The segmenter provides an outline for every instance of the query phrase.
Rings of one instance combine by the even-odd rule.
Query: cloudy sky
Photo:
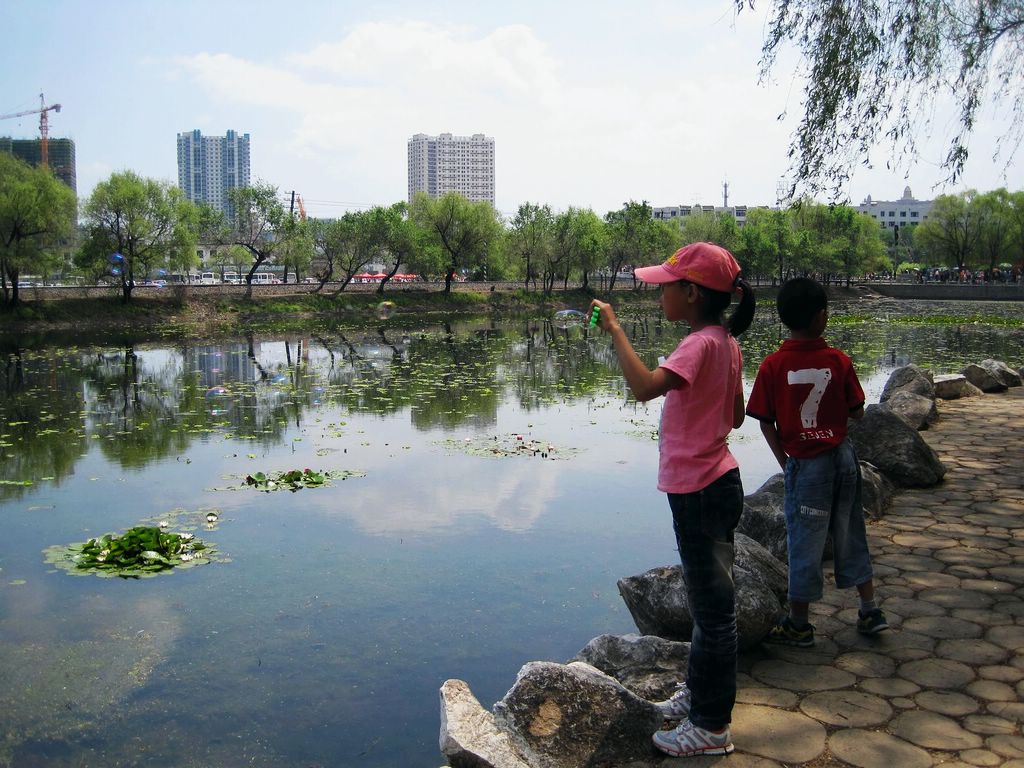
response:
[[[303,196],[310,214],[324,216],[406,199],[406,140],[415,133],[486,134],[495,138],[497,207],[508,215],[524,201],[591,208],[601,215],[633,199],[657,205],[721,204],[724,181],[728,181],[730,204],[773,204],[787,165],[788,137],[801,112],[801,84],[792,58],[774,69],[772,82],[760,82],[758,64],[767,5],[735,15],[731,0],[479,2],[350,2],[346,0],[275,2],[116,0],[6,0],[0,9],[5,42],[0,51],[0,114],[39,107],[39,92],[64,109],[51,117],[51,136],[75,139],[80,195],[116,170],[131,169],[143,175],[176,182],[176,133],[198,128],[205,134],[250,133],[252,176]],[[857,171],[847,190],[850,201],[897,199],[908,184],[919,199],[966,188],[1022,187],[1022,167],[991,160],[999,123],[992,118],[975,134],[966,176],[956,188],[938,187],[943,141],[923,142],[923,158],[909,168],[887,171],[890,149],[878,146],[871,158],[876,167]],[[38,116],[0,121],[0,136],[37,137]]]

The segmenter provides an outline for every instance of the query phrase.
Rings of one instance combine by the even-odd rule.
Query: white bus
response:
[[[253,273],[252,280],[252,284],[257,285],[261,285],[280,284],[280,280],[274,273],[268,272],[258,272]]]
[[[220,283],[220,281],[217,277],[216,273],[212,272],[201,272],[196,283],[203,285],[215,285]]]

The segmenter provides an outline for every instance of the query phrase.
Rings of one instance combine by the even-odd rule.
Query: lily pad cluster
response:
[[[245,476],[245,485],[252,486],[261,491],[289,490],[295,492],[302,488],[321,487],[328,484],[332,474],[327,471],[316,471],[306,468],[302,470],[295,469],[279,473],[273,476],[269,476],[262,472],[258,472]]]
[[[515,456],[553,460],[566,460],[578,453],[580,449],[557,446],[549,442],[527,437],[521,434],[514,433],[509,435],[458,439],[451,438],[443,441],[443,445],[450,450],[457,450],[473,455],[504,458]]]
[[[53,546],[44,551],[47,561],[75,575],[94,573],[99,576],[133,578],[151,577],[178,568],[186,568],[211,562],[213,551],[212,546],[198,539],[192,533],[172,533],[155,526],[136,526],[119,535],[108,533],[81,543]]]

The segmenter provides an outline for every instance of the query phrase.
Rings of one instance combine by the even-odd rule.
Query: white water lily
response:
[[[206,519],[209,523],[215,522],[218,520],[218,516],[215,512],[211,512],[207,514]]]
[[[190,533],[181,533],[180,536],[181,540],[186,542],[190,541],[194,539],[194,534]]]
[[[183,553],[180,557],[181,561],[186,562],[190,561],[194,559],[195,555],[191,553]]]
[[[165,529],[169,527],[170,523],[167,521],[160,521],[158,524],[161,529]]]

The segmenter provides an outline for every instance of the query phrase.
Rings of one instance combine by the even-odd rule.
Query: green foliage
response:
[[[314,471],[307,468],[302,470],[295,469],[279,473],[271,478],[262,472],[257,472],[246,476],[244,483],[261,491],[289,490],[294,492],[304,488],[321,487],[328,484],[329,480],[337,474],[326,471]]]
[[[32,166],[4,152],[0,152],[0,276],[2,280],[3,300],[13,305],[18,303],[18,281],[22,273],[48,275],[59,262],[58,247],[61,241],[70,237],[74,226],[76,201],[73,191],[58,180],[48,169]]]
[[[630,200],[619,210],[607,213],[605,217],[608,248],[608,260],[607,265],[611,272],[613,285],[617,275],[626,265],[633,268],[662,261],[668,253],[666,231],[652,218],[653,210],[646,201],[639,203]]]
[[[803,115],[790,143],[791,199],[802,188],[810,192],[828,191],[834,199],[841,199],[846,182],[856,165],[871,165],[870,154],[876,145],[891,147],[891,164],[898,166],[917,156],[916,136],[931,129],[929,118],[935,106],[951,100],[960,124],[953,129],[943,166],[951,183],[960,177],[968,157],[967,145],[980,110],[991,104],[1006,111],[1010,124],[1005,136],[1007,165],[1024,130],[1024,58],[1019,54],[1024,43],[1024,4],[1017,0],[870,0],[858,3],[851,0],[774,0],[762,50],[762,79],[766,79],[783,49],[790,43],[798,49],[807,78],[804,88]],[[734,0],[738,12],[756,0]]]
[[[141,283],[158,267],[172,271],[185,271],[196,263],[195,246],[203,216],[178,188],[167,183],[141,177],[132,171],[116,172],[95,187],[85,207],[86,237],[76,257],[76,264],[88,274],[109,276],[119,285],[124,303],[129,301],[136,282]]]
[[[99,575],[135,578],[166,572],[174,568],[210,563],[209,546],[189,533],[168,533],[155,526],[136,526],[119,535],[109,533],[82,543],[52,547],[45,551],[47,560],[61,567],[81,573],[95,573]]]
[[[458,193],[448,193],[435,200],[422,193],[418,193],[414,198],[410,207],[409,215],[424,231],[422,263],[443,271],[445,276],[445,292],[450,293],[451,283],[458,271],[463,269],[472,271],[486,263],[489,251],[498,240],[502,232],[502,225],[494,208],[487,202],[471,202]],[[428,273],[434,270],[424,269]]]

